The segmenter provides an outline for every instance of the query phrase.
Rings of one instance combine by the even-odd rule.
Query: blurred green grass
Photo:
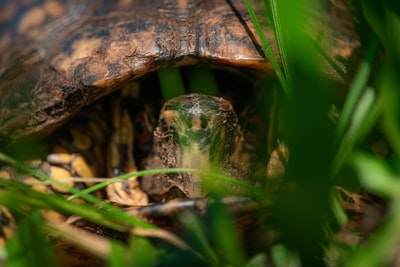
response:
[[[276,32],[283,68],[276,63],[275,67],[286,101],[284,121],[290,152],[290,159],[286,178],[295,181],[297,186],[295,191],[281,194],[275,198],[274,211],[274,225],[282,235],[281,241],[270,248],[269,254],[262,252],[251,256],[247,255],[236,228],[232,227],[234,219],[220,205],[212,206],[207,223],[192,214],[182,215],[180,219],[186,229],[185,240],[190,248],[159,249],[145,238],[135,236],[126,244],[109,239],[111,249],[98,256],[108,261],[110,266],[166,266],[186,263],[196,266],[264,266],[266,261],[278,266],[309,266],[324,265],[322,260],[328,252],[334,259],[332,265],[361,266],[381,266],[387,264],[400,237],[400,185],[399,181],[400,151],[400,96],[398,71],[400,62],[399,44],[400,20],[400,5],[389,1],[364,1],[356,4],[360,11],[361,31],[365,34],[362,45],[364,52],[356,72],[348,89],[348,93],[337,123],[333,125],[328,116],[332,101],[326,91],[332,87],[322,72],[316,56],[317,52],[298,28],[302,24],[305,7],[312,5],[311,1],[286,2],[271,0],[265,3],[272,9],[270,14]],[[0,193],[0,203],[19,213],[21,224],[14,238],[0,254],[9,266],[56,266],[50,242],[42,233],[57,235],[56,231],[50,227],[45,226],[37,210],[51,209],[72,214],[77,214],[97,223],[119,230],[137,227],[152,227],[125,215],[120,210],[97,203],[98,209],[94,210],[91,206],[69,202],[60,197],[38,193],[18,184],[4,181]],[[337,243],[332,237],[337,228],[333,222],[343,220],[335,209],[335,184],[345,169],[351,169],[358,183],[370,192],[389,201],[388,216],[376,233],[361,246],[349,246]],[[388,159],[381,159],[375,156],[364,146],[367,136],[373,129],[378,129],[393,151]],[[171,99],[185,90],[177,86],[176,73],[160,73],[167,78],[164,96]],[[270,225],[266,220],[258,235],[267,239]],[[203,80],[210,80],[210,94],[216,94],[212,78],[199,78]],[[268,44],[264,43],[267,56],[272,57]],[[74,192],[78,194],[91,198],[89,194]],[[251,3],[247,2],[251,14]],[[172,83],[174,89],[167,89]],[[270,200],[266,194],[265,203]],[[25,256],[26,251],[30,252],[29,257]]]

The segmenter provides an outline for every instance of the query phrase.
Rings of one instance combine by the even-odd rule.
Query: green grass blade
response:
[[[271,12],[273,25],[278,47],[280,54],[281,60],[287,83],[290,83],[291,78],[290,69],[288,65],[288,58],[285,38],[284,37],[284,30],[282,25],[280,16],[281,12],[279,10],[279,2],[276,0],[270,0],[271,6]],[[286,92],[286,93],[288,97],[288,92]]]
[[[148,267],[157,266],[157,264],[160,260],[160,256],[162,256],[161,251],[156,248],[151,242],[151,241],[142,237],[134,236],[129,240],[130,256],[130,263],[129,261],[130,266],[135,266]]]
[[[354,107],[354,110],[351,116],[348,128],[344,135],[341,139],[341,141],[337,150],[335,156],[333,163],[333,174],[337,175],[339,171],[343,166],[348,159],[356,145],[360,143],[363,138],[369,133],[375,124],[381,111],[381,102],[382,97],[378,100],[374,89],[370,87],[367,87],[357,103]]]
[[[54,210],[66,214],[72,214],[83,217],[90,221],[109,227],[116,230],[124,231],[126,229],[120,225],[124,224],[118,224],[115,222],[119,220],[122,222],[143,227],[151,228],[155,228],[155,226],[128,215],[121,210],[114,207],[118,212],[114,210],[102,209],[95,209],[90,205],[72,202],[60,196],[38,192],[25,185],[22,185],[17,182],[6,180],[0,180],[2,186],[6,186],[8,190],[0,190],[0,204],[10,208],[11,210],[15,209],[20,210],[25,205],[33,210],[39,209],[50,210]],[[113,217],[109,217],[111,213]]]
[[[197,243],[192,245],[196,250],[200,252],[209,263],[213,266],[218,266],[219,260],[217,255],[206,236],[206,232],[203,225],[200,220],[196,215],[191,212],[187,211],[179,215],[178,218],[192,239],[193,243]]]
[[[11,267],[24,267],[28,266],[33,267],[52,266],[56,266],[56,257],[52,247],[43,230],[44,221],[39,212],[33,212],[19,224],[19,226],[13,238],[8,241],[7,244],[8,257],[6,266]]]
[[[392,200],[384,222],[381,226],[357,252],[353,254],[351,258],[347,261],[346,266],[353,267],[364,266],[368,267],[381,266],[385,266],[391,262],[388,261],[392,258],[400,237],[400,184],[397,176],[392,173],[384,162],[373,157],[362,153],[356,153],[353,158],[353,163],[360,176],[361,181],[366,188],[375,193],[381,196],[387,196]]]
[[[208,212],[209,216],[209,223],[207,224],[213,238],[215,245],[213,246],[217,247],[222,259],[230,266],[236,266],[240,267],[245,265],[245,260],[244,249],[241,242],[236,223],[233,218],[226,210],[223,204],[217,201],[211,205]]]
[[[163,68],[158,70],[157,72],[161,89],[162,92],[165,100],[168,100],[181,95],[185,94],[185,87],[180,73],[180,69],[178,68],[171,67],[169,68]]]
[[[203,66],[192,66],[185,69],[188,77],[188,86],[189,92],[193,93],[197,93],[215,96],[219,94],[219,91],[215,73],[213,69]]]
[[[396,67],[393,65],[387,65],[384,69],[385,71],[383,75],[383,81],[380,87],[381,91],[380,90],[384,105],[382,105],[383,115],[382,119],[384,132],[387,139],[391,147],[395,152],[398,157],[400,154],[400,106],[399,104],[400,94],[398,89],[400,84],[400,79]]]
[[[351,114],[356,107],[357,103],[362,95],[363,91],[366,87],[372,70],[373,63],[376,57],[378,49],[378,41],[376,37],[373,37],[368,46],[366,55],[361,62],[353,80],[353,82],[349,90],[349,94],[348,94],[339,119],[336,131],[337,138],[340,139],[344,134],[346,129],[350,123]]]
[[[265,36],[260,23],[255,13],[254,9],[249,0],[244,0],[245,3],[249,14],[252,21],[255,27],[257,33],[261,41],[262,46],[264,51],[271,63],[274,69],[283,89],[288,99],[290,99],[290,93],[287,81],[280,67],[277,59],[272,50],[271,44],[269,44]]]
[[[66,189],[71,193],[78,196],[83,199],[89,203],[96,205],[99,209],[106,210],[109,212],[113,212],[113,216],[127,223],[144,227],[150,228],[154,228],[154,226],[139,219],[128,215],[122,210],[118,208],[99,199],[85,191],[84,193],[80,193],[81,191],[73,187],[68,186],[63,183],[51,178],[42,172],[32,168],[27,165],[12,158],[0,152],[0,161],[5,162],[14,167],[27,173],[29,173],[42,180],[46,181],[50,181]],[[4,180],[0,180],[3,185],[9,183],[11,181]],[[22,183],[19,188],[23,188]],[[15,187],[18,183],[14,183]],[[35,191],[29,188],[31,191],[35,192]]]
[[[265,191],[259,187],[254,186],[250,184],[225,175],[219,173],[201,170],[197,169],[183,168],[170,168],[166,169],[162,169],[144,170],[132,173],[125,174],[99,183],[88,188],[75,193],[71,198],[79,198],[88,194],[95,191],[102,189],[115,182],[126,180],[133,177],[138,177],[148,175],[160,174],[167,173],[172,173],[189,172],[202,175],[204,177],[203,182],[204,186],[208,189],[212,189],[216,187],[220,187],[219,181],[226,182],[233,185],[241,188],[247,194],[256,198],[261,198],[265,199],[266,195]],[[227,190],[222,190],[226,193],[227,193]]]

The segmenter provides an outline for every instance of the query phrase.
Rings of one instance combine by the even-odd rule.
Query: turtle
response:
[[[124,125],[118,130],[137,133],[134,139],[113,147],[118,152],[114,158],[123,158],[123,166],[117,166],[121,161],[114,162],[110,159],[110,173],[115,176],[136,169],[145,154],[160,155],[145,159],[144,165],[150,167],[188,167],[171,163],[175,157],[167,154],[175,150],[165,145],[174,143],[163,139],[188,135],[194,138],[202,138],[195,134],[205,131],[219,121],[204,117],[205,108],[210,108],[212,116],[223,116],[224,125],[213,131],[213,137],[225,140],[223,147],[212,147],[213,155],[224,173],[245,180],[250,176],[247,172],[249,159],[231,158],[232,153],[236,156],[246,149],[243,130],[238,125],[237,114],[247,114],[250,103],[243,103],[245,99],[250,102],[262,94],[255,88],[256,82],[274,75],[274,70],[262,47],[260,40],[243,1],[236,0],[218,1],[214,0],[162,1],[60,1],[2,1],[0,8],[0,52],[0,115],[0,144],[8,151],[30,139],[57,139],[46,159],[36,164],[38,168],[61,172],[83,177],[98,177],[96,166],[105,165],[107,159],[100,156],[110,139],[126,138],[131,135],[118,136],[101,117],[109,117],[109,107],[113,109],[112,125]],[[321,56],[326,66],[325,72],[330,79],[343,85],[348,80],[342,75],[351,73],[352,63],[358,56],[360,43],[346,0],[339,4],[331,0],[317,17],[326,20],[325,27],[316,28],[310,35],[312,39],[319,40],[329,57],[335,60],[340,69],[334,68]],[[190,94],[173,99],[166,103],[160,113],[159,126],[153,126],[164,99],[158,90],[154,89],[154,72],[169,68],[181,68],[185,71],[192,65],[215,68],[222,82],[231,81],[227,89],[222,89],[221,98],[199,94]],[[124,195],[143,190],[149,194],[138,194],[142,200],[135,199],[134,203],[147,202],[149,197],[156,202],[178,197],[195,198],[205,195],[196,177],[162,175],[143,177],[141,189],[132,179],[127,183],[119,183],[120,190],[116,187],[109,189],[110,202],[128,204]],[[266,19],[264,34],[278,60],[279,55],[271,23]],[[71,144],[80,151],[79,156],[58,157],[56,152],[63,152]],[[192,148],[191,155],[200,160],[199,147]],[[128,117],[134,124],[120,124],[120,120]],[[255,3],[255,9],[261,12],[264,8],[262,3]],[[63,195],[63,189],[53,186],[52,191]],[[133,115],[126,113],[126,106],[134,107]],[[134,144],[137,149],[137,155],[129,154]],[[93,139],[98,145],[88,153],[87,148],[93,146]],[[189,125],[194,132],[182,134]],[[197,167],[205,167],[200,162],[192,159]],[[245,88],[232,89],[231,86],[241,86],[244,82]],[[154,188],[154,180],[164,181]],[[94,164],[77,164],[83,161],[88,161]]]
[[[143,106],[143,101],[150,111],[142,112],[147,118],[154,117],[148,115],[161,107],[154,83],[149,83],[149,75],[157,70],[195,65],[209,66],[222,72],[220,81],[233,81],[222,94],[232,101],[241,99],[234,104],[237,113],[244,113],[243,103],[251,101],[246,92],[237,86],[243,86],[254,92],[256,82],[273,73],[272,65],[263,51],[260,40],[250,19],[243,1],[165,1],[122,1],[115,3],[100,1],[93,3],[89,1],[10,1],[2,3],[1,39],[0,48],[3,52],[0,61],[0,142],[4,148],[13,151],[13,145],[31,138],[47,138],[73,118],[84,112],[86,106],[90,106],[121,88],[138,86],[131,81],[144,80],[150,88],[146,90],[129,89],[142,101],[135,100],[126,104],[115,102],[115,109],[123,105]],[[327,29],[317,28],[309,37],[328,41],[320,42],[344,73],[349,69],[360,45],[347,4],[338,5],[331,2],[320,17],[326,17]],[[93,132],[87,134],[73,129],[69,134],[80,140],[81,152],[87,159],[92,157],[83,151],[85,146],[91,146],[83,137],[96,139],[99,144],[106,145],[107,137],[99,135],[111,135],[108,126],[96,119],[87,124]],[[275,55],[279,58],[273,31],[268,27],[264,34]],[[325,71],[331,79],[342,82],[344,78],[337,69],[328,66]],[[77,176],[96,176],[96,166],[81,168],[82,175],[73,170]],[[135,163],[132,157],[127,164],[126,171],[133,170]],[[69,161],[71,166],[84,160],[80,158]],[[148,153],[152,145],[142,143],[139,147],[146,147]],[[92,160],[98,165],[105,165],[105,160]],[[264,7],[258,3],[254,8],[261,11]],[[97,112],[103,116],[104,112],[99,107]],[[245,82],[236,82],[240,76]],[[327,33],[333,36],[322,38]],[[94,117],[92,114],[81,117]],[[74,128],[83,128],[78,125]]]

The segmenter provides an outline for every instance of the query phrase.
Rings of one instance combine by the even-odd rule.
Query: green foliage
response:
[[[38,212],[32,212],[20,223],[18,229],[15,234],[14,237],[7,242],[7,250],[8,252],[7,267],[23,267],[30,266],[34,267],[45,266],[57,266],[54,252],[52,247],[48,239],[45,234],[43,226],[44,220]]]
[[[277,206],[280,216],[279,226],[288,237],[284,243],[286,254],[274,259],[276,265],[290,257],[287,251],[298,252],[303,266],[321,264],[322,255],[339,253],[338,260],[333,265],[344,263],[349,266],[376,266],[389,263],[390,256],[400,236],[397,228],[399,224],[398,189],[398,173],[400,136],[399,131],[400,121],[399,117],[400,81],[397,72],[400,62],[398,33],[400,29],[400,6],[392,1],[361,1],[361,32],[369,34],[361,38],[366,41],[362,46],[364,53],[352,81],[337,124],[332,127],[325,117],[330,100],[324,93],[332,86],[320,71],[322,69],[316,57],[318,52],[304,37],[300,28],[304,27],[304,17],[307,8],[313,5],[313,1],[302,1],[290,2],[269,0],[264,2],[271,8],[271,17],[276,35],[286,80],[282,85],[288,98],[287,115],[285,119],[288,126],[288,141],[291,153],[288,172],[289,178],[295,179],[299,188],[288,196],[283,195]],[[345,245],[336,243],[334,240],[328,241],[336,249],[321,251],[318,247],[322,248],[325,241],[324,233],[332,231],[326,219],[331,213],[340,216],[335,209],[335,199],[329,191],[334,190],[335,182],[343,173],[345,169],[351,169],[354,176],[366,190],[389,201],[390,210],[387,217],[373,237],[368,240],[366,246],[345,249]],[[364,145],[367,137],[372,131],[381,131],[383,140],[387,140],[393,151],[386,163],[381,159],[371,155]],[[336,217],[337,222],[344,219]],[[381,57],[377,61],[378,51]]]
[[[108,261],[110,267],[129,266],[139,266],[148,267],[157,266],[159,262],[161,254],[151,243],[148,239],[140,237],[135,236],[130,239],[128,246],[124,246],[118,243],[114,242],[112,244],[111,253],[109,254]]]

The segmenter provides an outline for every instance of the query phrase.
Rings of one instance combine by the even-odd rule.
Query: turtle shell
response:
[[[49,133],[61,125],[83,107],[116,90],[131,80],[163,67],[192,65],[201,62],[232,67],[250,68],[264,73],[273,72],[272,66],[261,48],[259,39],[242,0],[221,1],[217,0],[194,0],[178,1],[168,0],[72,1],[19,0],[0,3],[0,142],[14,141],[22,137],[37,134]],[[348,7],[341,1],[332,1],[318,18],[326,21],[327,28],[318,29],[312,38],[320,40],[329,40],[324,46],[330,57],[335,59],[342,68],[347,68],[341,62],[348,62],[360,44],[355,33]],[[275,54],[279,59],[272,28],[267,20],[264,33]],[[331,77],[339,77],[332,68],[326,73],[333,73]],[[256,10],[262,10],[262,6],[255,5]]]

